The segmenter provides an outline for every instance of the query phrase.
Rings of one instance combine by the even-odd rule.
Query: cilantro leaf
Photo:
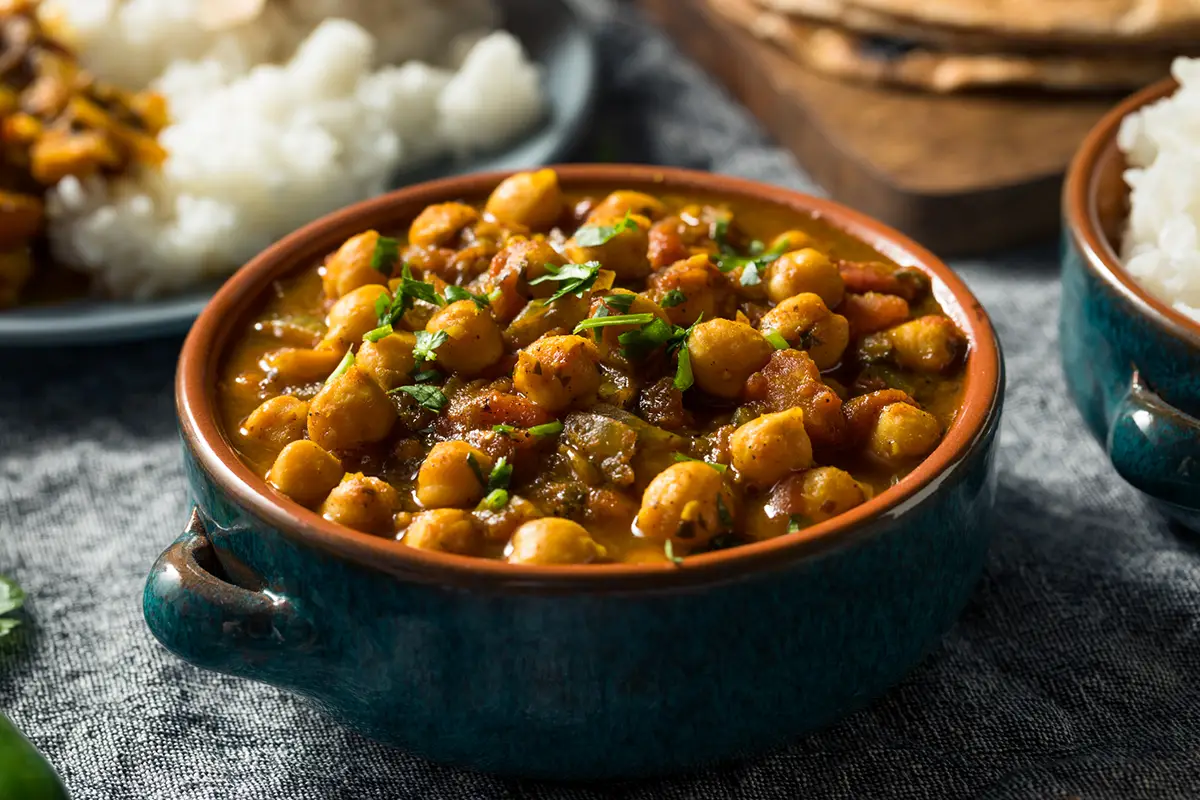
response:
[[[686,345],[679,348],[677,355],[677,369],[674,381],[675,388],[681,391],[685,391],[691,387],[694,383],[694,377],[691,367],[689,350]]]
[[[460,286],[454,285],[447,285],[444,291],[444,297],[447,303],[451,303],[463,300],[472,300],[479,309],[484,309],[488,307],[490,301],[488,296],[473,293]]]
[[[591,261],[580,264],[570,264],[560,267],[550,264],[545,265],[547,274],[528,282],[533,285],[552,281],[561,283],[560,288],[543,302],[548,304],[568,295],[574,295],[581,298],[594,284],[603,265],[595,261]]]
[[[777,331],[770,330],[763,334],[765,339],[777,350],[782,350],[789,349],[790,345],[784,337]]]
[[[677,306],[687,301],[686,295],[680,289],[672,289],[665,294],[660,302],[660,306],[664,308],[669,308]]]
[[[390,324],[394,326],[412,306],[414,300],[421,300],[436,306],[443,306],[447,303],[437,292],[433,285],[413,278],[409,265],[406,263],[402,265],[401,279],[389,304],[382,294],[376,302],[375,308],[380,326]]]
[[[431,332],[427,330],[423,330],[416,333],[416,343],[413,349],[413,354],[418,366],[426,362],[435,361],[437,357],[436,349],[446,342],[450,336],[444,331]]]
[[[493,432],[508,435],[514,433],[517,429],[516,427],[511,425],[500,423],[492,426]]]
[[[388,393],[403,392],[410,395],[423,407],[429,410],[438,412],[449,402],[445,395],[438,387],[427,385],[409,385],[395,388]]]
[[[370,267],[390,277],[399,257],[399,241],[393,238],[380,235],[377,239],[370,260]]]
[[[411,378],[417,383],[427,383],[438,380],[441,376],[441,373],[433,369],[414,372]]]
[[[798,514],[791,514],[789,520],[787,530],[788,533],[796,533],[804,527],[813,523],[805,516]]]
[[[723,473],[727,471],[728,466],[717,462],[697,459],[680,452],[675,452],[673,456],[675,462],[696,462],[705,464],[718,472]]]
[[[674,334],[674,329],[670,325],[657,317],[640,329],[622,332],[617,338],[625,357],[638,359],[643,358],[656,348],[668,343]]]
[[[746,264],[740,279],[740,284],[744,286],[758,285],[761,281],[759,274],[759,265],[757,260],[751,260]]]
[[[481,486],[487,487],[488,480],[485,475],[481,465],[473,453],[467,453],[466,460],[468,464]]]
[[[582,247],[594,247],[603,245],[623,232],[638,229],[637,223],[627,211],[624,217],[620,222],[613,225],[589,225],[581,227],[574,234],[575,243]]]

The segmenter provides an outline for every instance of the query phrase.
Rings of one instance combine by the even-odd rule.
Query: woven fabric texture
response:
[[[28,623],[19,652],[7,652],[0,668],[0,706],[54,762],[77,800],[167,798],[294,800],[413,798],[703,798],[985,798],[992,800],[1191,798],[1200,794],[1200,543],[1167,525],[1117,477],[1066,396],[1056,348],[1058,291],[1055,249],[1047,246],[954,264],[989,310],[1002,341],[1008,366],[1007,404],[1001,438],[995,539],[983,578],[961,620],[939,649],[882,700],[826,731],[753,762],[670,781],[599,787],[559,786],[505,781],[428,764],[346,732],[292,696],[268,687],[203,672],[176,660],[153,640],[140,617],[141,591],[148,567],[186,522],[171,382],[180,340],[99,349],[0,353],[0,572],[16,578],[29,592]],[[772,145],[745,112],[632,9],[596,1],[588,9],[600,35],[605,83],[594,135],[576,158],[672,164],[729,173],[817,192],[789,155]]]

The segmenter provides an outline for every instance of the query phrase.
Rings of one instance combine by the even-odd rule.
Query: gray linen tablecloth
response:
[[[1196,540],[1169,528],[1116,476],[1064,394],[1056,344],[1058,289],[1055,248],[1043,247],[955,265],[990,311],[1006,351],[1008,379],[994,543],[984,576],[963,617],[938,651],[885,698],[833,728],[752,763],[666,782],[610,787],[560,787],[504,781],[430,765],[341,730],[297,699],[270,688],[199,671],[173,658],[150,637],[140,615],[140,594],[148,566],[184,525],[183,486],[174,419],[172,377],[179,340],[116,348],[0,354],[0,572],[13,575],[31,594],[25,647],[0,665],[0,706],[48,754],[77,798],[576,798],[989,798],[1184,798],[1200,796],[1200,708],[1195,679],[1200,661],[1200,553]],[[772,146],[745,113],[659,34],[644,29],[635,11],[596,4],[607,84],[594,139],[578,159],[606,157],[698,167],[816,191],[787,154]]]

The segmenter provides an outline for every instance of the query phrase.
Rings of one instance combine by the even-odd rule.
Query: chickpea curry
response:
[[[815,219],[771,205],[696,196],[655,196],[634,190],[564,194],[552,169],[505,179],[481,205],[453,201],[429,206],[396,239],[370,230],[351,237],[321,265],[278,282],[256,321],[237,341],[223,369],[217,395],[227,436],[246,464],[280,492],[334,522],[415,548],[529,564],[659,563],[793,532],[852,509],[901,478],[935,448],[960,407],[967,340],[937,304],[925,273],[891,263],[862,243]]]

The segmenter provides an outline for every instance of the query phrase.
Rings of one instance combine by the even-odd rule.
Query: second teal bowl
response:
[[[1124,479],[1153,499],[1168,516],[1200,530],[1200,326],[1142,289],[1124,269],[1117,252],[1129,209],[1129,192],[1122,176],[1127,165],[1115,142],[1122,119],[1135,110],[1169,96],[1178,87],[1174,80],[1166,80],[1130,97],[1102,119],[1085,140],[1068,173],[1063,196],[1064,226],[1060,344],[1067,385],[1089,428],[1105,446],[1114,467]]]

